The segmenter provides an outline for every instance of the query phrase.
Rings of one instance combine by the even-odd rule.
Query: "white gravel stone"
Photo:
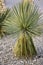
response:
[[[34,43],[35,46],[38,54],[38,57],[33,59],[34,60],[28,60],[28,63],[27,61],[23,59],[19,59],[19,60],[15,57],[13,56],[12,47],[14,44],[16,39],[13,37],[9,35],[9,36],[4,37],[1,39],[0,40],[0,65],[24,65],[24,61],[25,63],[25,65],[43,65],[43,37],[35,37],[37,38],[33,39]],[[40,40],[40,41],[39,42],[39,40]],[[41,56],[41,57],[40,58],[40,56]]]

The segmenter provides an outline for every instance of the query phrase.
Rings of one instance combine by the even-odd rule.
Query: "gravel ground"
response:
[[[13,46],[15,41],[14,37],[10,36],[5,36],[7,37],[2,37],[4,38],[0,39],[0,65],[43,65],[43,39],[42,35],[39,39],[39,37],[37,37],[34,39],[33,40],[38,54],[39,55],[35,57],[37,58],[32,59],[34,60],[29,59],[28,62],[26,60],[22,59],[18,59],[15,57],[14,56],[12,50],[12,46]]]

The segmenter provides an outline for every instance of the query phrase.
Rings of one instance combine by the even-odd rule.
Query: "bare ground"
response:
[[[43,65],[43,36],[34,38],[33,40],[38,54],[38,56],[35,56],[37,57],[32,60],[28,60],[28,63],[26,60],[22,59],[18,59],[15,57],[14,56],[12,50],[12,48],[15,42],[15,38],[9,35],[9,36],[4,37],[1,39],[0,40],[0,65]]]

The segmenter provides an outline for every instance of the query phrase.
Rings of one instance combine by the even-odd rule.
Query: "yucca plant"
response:
[[[7,10],[1,13],[0,14],[0,37],[2,37],[6,31],[5,31],[4,27],[6,26],[5,23],[6,16],[8,15],[9,9],[7,9]]]
[[[36,6],[29,3],[25,3],[25,5],[22,3],[21,2],[18,6],[14,6],[13,11],[12,9],[12,13],[9,13],[9,15],[7,21],[10,21],[10,24],[12,22],[14,26],[14,32],[16,36],[17,34],[16,38],[17,36],[17,40],[13,48],[14,55],[20,58],[23,58],[21,57],[26,58],[32,57],[31,58],[36,55],[37,55],[37,52],[34,46],[33,39],[31,38],[35,36],[33,35],[39,36],[43,31],[42,32],[43,27],[42,29],[42,23],[41,25],[42,21],[41,23],[39,21],[41,17],[40,18],[41,14],[39,14],[38,9]]]

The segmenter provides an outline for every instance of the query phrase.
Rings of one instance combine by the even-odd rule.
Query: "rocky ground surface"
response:
[[[18,59],[15,57],[14,56],[12,50],[13,44],[14,46],[15,38],[11,36],[5,36],[7,37],[2,37],[4,38],[0,39],[0,65],[43,65],[43,37],[39,37],[41,38],[37,37],[34,39],[33,40],[38,54],[38,56],[35,56],[37,57],[32,60],[30,59],[29,58],[28,63],[26,60],[22,59]]]

